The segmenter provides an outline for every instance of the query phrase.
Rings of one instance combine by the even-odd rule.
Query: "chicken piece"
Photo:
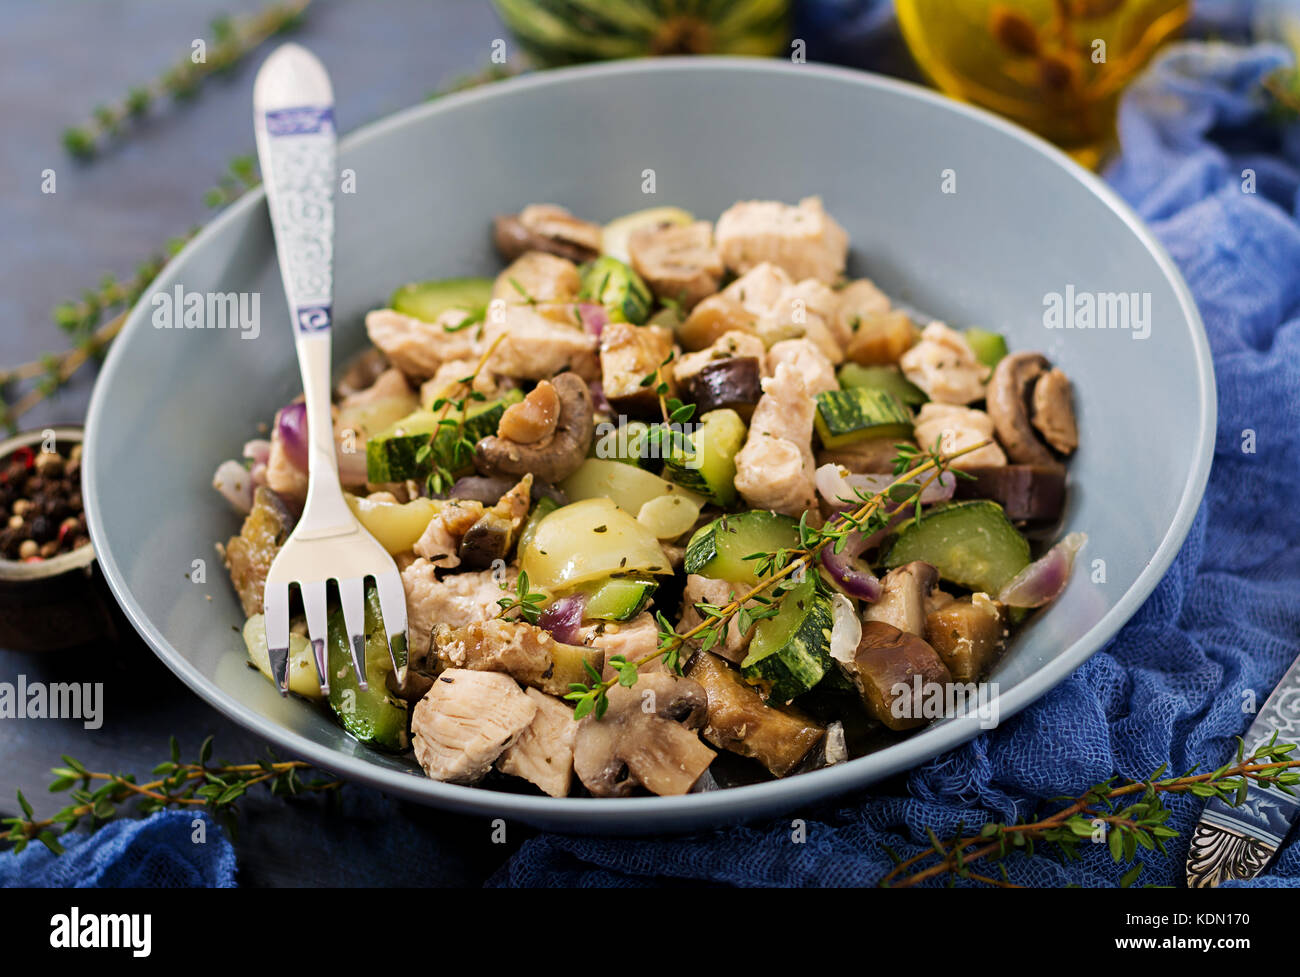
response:
[[[794,284],[794,280],[781,267],[765,262],[756,265],[735,280],[719,293],[724,298],[732,300],[755,318],[770,316],[785,290]]]
[[[845,359],[844,347],[850,337],[846,334],[842,337],[836,334],[838,303],[838,297],[829,287],[813,279],[805,279],[789,286],[782,291],[774,307],[755,324],[758,333],[769,347],[785,339],[803,337],[815,344],[832,363],[837,364]]]
[[[632,267],[646,282],[657,297],[678,303],[688,311],[705,297],[717,292],[725,268],[714,247],[712,225],[707,221],[697,221],[689,224],[666,223],[638,228],[629,236],[628,247]]]
[[[632,417],[653,417],[659,414],[659,399],[654,387],[641,383],[645,377],[654,373],[673,351],[673,335],[669,329],[658,325],[636,326],[626,322],[612,322],[604,327],[600,339],[599,355],[604,396],[616,413]],[[675,391],[672,368],[665,365],[659,374],[670,385],[669,396]]]
[[[863,278],[851,282],[838,292],[839,304],[836,316],[837,321],[836,330],[837,335],[842,337],[851,336],[862,320],[883,315],[891,310],[891,301],[871,280]]]
[[[566,644],[555,640],[547,630],[521,621],[494,618],[458,628],[439,625],[434,628],[433,652],[436,657],[424,670],[435,671],[449,668],[504,672],[517,681],[550,694],[561,695],[569,691],[570,684],[587,681],[586,666],[595,668],[603,662],[603,652],[599,649]]]
[[[993,421],[984,411],[948,404],[930,402],[921,406],[914,425],[914,440],[926,449],[932,448],[937,440],[942,453],[951,453],[986,440],[994,442],[958,458],[954,463],[955,468],[978,467],[998,467],[1006,465],[1007,458],[995,438]]]
[[[539,380],[548,379],[565,370],[571,370],[588,382],[600,378],[596,337],[576,326],[554,319],[549,313],[559,310],[571,315],[572,307],[567,305],[560,309],[522,305],[509,305],[497,323],[490,314],[485,330],[485,348],[504,332],[505,338],[495,349],[486,366],[494,373],[512,378]]]
[[[719,360],[750,357],[757,359],[762,365],[766,356],[766,349],[761,339],[754,335],[738,330],[732,330],[725,333],[706,348],[680,356],[673,364],[673,374],[679,383],[696,374],[706,366]]]
[[[762,382],[764,393],[754,411],[745,445],[736,456],[737,473],[734,485],[751,507],[771,510],[797,517],[815,505],[814,462],[811,450],[814,404],[798,371],[788,363],[781,363],[771,378]]]
[[[474,500],[454,499],[435,502],[438,510],[412,548],[415,554],[437,564],[439,568],[446,570],[459,566],[461,561],[458,552],[462,538],[484,513],[483,504]]]
[[[413,710],[411,724],[415,757],[430,779],[452,783],[473,784],[483,777],[502,753],[533,721],[539,708],[510,677],[499,673],[453,669],[442,673]]]
[[[720,216],[715,231],[718,251],[727,267],[741,275],[762,262],[770,262],[780,267],[796,280],[814,278],[826,284],[833,284],[844,270],[848,247],[848,234],[826,213],[819,197],[807,197],[794,206],[774,201],[746,201],[735,204]]]
[[[270,450],[266,466],[266,486],[283,498],[292,500],[299,504],[305,502],[308,486],[308,473],[298,467],[289,457],[284,447],[277,424],[273,427]]]
[[[433,376],[421,385],[419,399],[420,403],[427,406],[440,398],[458,398],[462,379],[473,375],[471,390],[482,394],[488,400],[496,399],[517,385],[512,380],[495,375],[486,369],[475,372],[477,358],[472,359],[448,361],[440,365]]]
[[[502,597],[514,597],[517,570],[509,567],[498,582],[493,571],[450,574],[440,581],[435,574],[439,566],[423,558],[418,558],[401,570],[406,599],[411,660],[429,655],[434,627],[441,623],[453,627],[462,627],[496,618],[501,609],[498,602]]]
[[[721,292],[706,298],[697,305],[676,330],[676,338],[683,348],[690,351],[702,351],[726,335],[733,333],[750,334],[756,337],[756,315],[733,296]]]
[[[538,707],[534,718],[513,743],[504,750],[497,762],[497,767],[501,772],[528,780],[551,797],[566,797],[572,785],[574,747],[579,725],[573,718],[573,708],[562,701],[528,687],[524,694]]]
[[[768,262],[756,266],[719,293],[721,300],[731,300],[756,318],[752,329],[768,347],[785,339],[805,337],[815,343],[833,364],[844,360],[842,341],[836,332],[838,320],[839,297],[824,284],[813,279],[806,279],[796,282],[782,269]]]
[[[581,632],[584,644],[601,651],[603,655],[602,663],[603,677],[608,678],[613,676],[614,670],[609,663],[614,656],[621,655],[627,662],[636,661],[653,653],[658,649],[659,635],[658,625],[651,611],[644,611],[630,620],[621,622],[603,621],[584,627]],[[666,669],[662,658],[657,658],[642,667],[642,671],[661,671]]]
[[[339,403],[340,410],[369,407],[386,401],[409,398],[413,396],[404,374],[396,368],[388,368],[381,373],[369,387],[346,395]]]
[[[798,371],[803,380],[809,396],[814,398],[818,393],[840,389],[833,365],[817,345],[805,337],[780,341],[773,345],[766,355],[766,375],[773,375],[780,364],[787,363]]]
[[[695,605],[700,602],[723,608],[748,589],[726,581],[706,577],[696,574],[688,574],[684,589],[682,604],[682,615],[677,627],[678,633],[685,633],[701,623],[703,616]],[[729,622],[722,642],[713,646],[711,651],[734,663],[739,663],[744,659],[754,632],[753,624],[744,633],[740,631],[738,618],[734,615]],[[750,601],[747,606],[757,609],[762,606],[756,601]],[[698,639],[692,644],[699,645]]]
[[[580,276],[575,264],[563,258],[540,251],[530,251],[518,258],[499,274],[494,283],[492,300],[502,299],[506,304],[567,303],[576,299],[580,289]]]
[[[925,327],[917,344],[902,354],[898,362],[905,376],[928,395],[931,400],[939,403],[964,405],[983,398],[985,394],[985,385],[991,372],[989,368],[980,363],[963,336],[943,323],[936,320]]]
[[[366,328],[371,342],[383,352],[391,363],[410,378],[422,380],[432,377],[445,361],[475,358],[475,329],[454,329],[468,316],[464,310],[452,309],[442,314],[436,322],[428,322],[388,309],[379,309],[366,314]]]

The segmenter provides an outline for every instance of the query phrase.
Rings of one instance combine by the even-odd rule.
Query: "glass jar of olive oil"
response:
[[[1191,0],[895,0],[901,29],[912,53],[923,69],[944,92],[990,109],[1025,126],[1063,147],[1085,165],[1096,166],[1113,140],[1116,108],[1123,87],[1144,67],[1157,47],[1185,24],[1190,12]]]

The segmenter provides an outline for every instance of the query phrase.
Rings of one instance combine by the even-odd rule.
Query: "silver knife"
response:
[[[1208,801],[1191,838],[1186,867],[1188,887],[1214,887],[1225,881],[1253,879],[1270,863],[1300,813],[1300,797],[1288,795],[1273,787],[1264,787],[1251,783],[1242,804],[1233,807],[1218,797]],[[1247,757],[1277,734],[1278,742],[1296,742],[1300,734],[1300,658],[1296,658],[1271,694],[1243,739]]]

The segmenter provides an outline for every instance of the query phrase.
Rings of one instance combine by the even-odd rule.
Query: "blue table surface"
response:
[[[232,157],[253,152],[250,89],[267,44],[226,76],[208,81],[192,104],[165,107],[90,164],[74,161],[61,147],[63,128],[84,121],[97,104],[114,101],[188,54],[193,38],[208,37],[213,17],[259,9],[259,0],[6,0],[0,39],[0,173],[0,366],[10,367],[65,346],[50,309],[110,273],[124,278],[167,239],[212,216],[201,197],[218,180]],[[106,718],[101,729],[88,732],[78,721],[0,720],[0,814],[14,814],[18,788],[46,815],[59,803],[45,791],[49,770],[65,752],[98,770],[146,772],[166,756],[168,736],[176,734],[189,755],[210,732],[217,736],[217,755],[235,761],[253,759],[264,744],[222,718],[175,679],[139,641],[133,638],[73,655],[35,656],[0,650],[0,680],[103,681]],[[487,66],[493,40],[507,35],[486,0],[316,0],[293,38],[314,50],[330,68],[336,91],[338,120],[342,132],[419,101],[454,78]],[[349,825],[315,799],[286,803],[252,796],[244,807],[237,847],[242,885],[319,885],[338,878],[331,866],[314,864],[285,839],[327,833],[339,839],[357,832],[359,858],[364,856],[364,833],[382,826]],[[404,804],[404,816],[425,819],[442,835],[464,841],[449,848],[436,877],[405,878],[395,865],[393,884],[479,884],[511,850],[490,844],[486,823]],[[24,417],[22,427],[82,422],[95,374],[87,368],[65,390]],[[55,193],[42,193],[43,170],[55,171]]]

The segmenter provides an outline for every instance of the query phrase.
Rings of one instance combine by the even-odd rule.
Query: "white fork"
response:
[[[405,596],[395,561],[360,524],[344,500],[338,477],[330,402],[333,204],[336,141],[332,89],[325,69],[311,53],[296,44],[284,44],[268,57],[256,77],[253,95],[256,142],[283,281],[295,333],[295,342],[305,396],[308,431],[309,488],[302,516],[270,567],[264,593],[266,636],[273,679],[283,695],[287,693],[291,584],[299,587],[322,693],[329,692],[327,584],[336,580],[353,665],[360,687],[366,690],[364,590],[365,578],[374,578],[396,679],[404,679],[407,653]]]

